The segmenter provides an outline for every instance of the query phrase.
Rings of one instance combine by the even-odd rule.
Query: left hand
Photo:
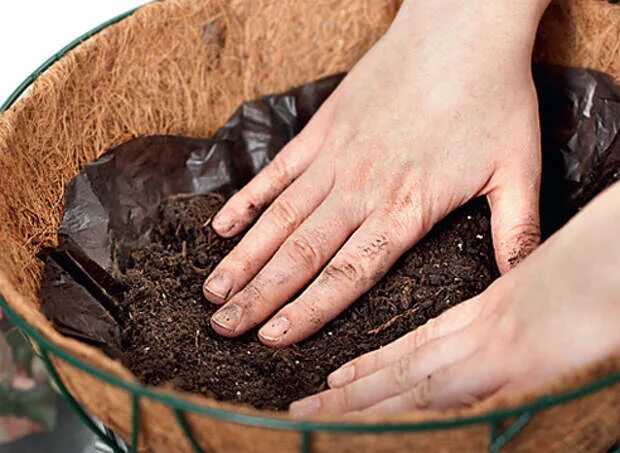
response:
[[[470,404],[493,394],[533,389],[565,373],[620,351],[620,280],[617,273],[620,268],[620,242],[617,235],[617,226],[620,221],[620,182],[600,196],[517,267],[498,280],[480,295],[449,310],[439,317],[385,347],[357,358],[332,373],[328,379],[331,389],[291,404],[290,411],[297,415],[359,413],[388,414],[423,408],[439,409]]]
[[[267,321],[257,334],[261,342],[272,347],[285,347],[312,335],[372,287],[398,259],[447,214],[476,196],[486,195],[490,205],[494,247],[500,271],[504,272],[537,246],[540,238],[538,208],[540,165],[540,142],[536,94],[531,77],[531,50],[538,20],[548,1],[507,2],[406,0],[389,31],[357,64],[302,131],[258,175],[228,201],[211,222],[215,231],[226,238],[237,235],[254,221],[262,207],[269,206],[234,249],[215,268],[204,284],[205,299],[223,306],[210,318],[214,332],[234,338]]]

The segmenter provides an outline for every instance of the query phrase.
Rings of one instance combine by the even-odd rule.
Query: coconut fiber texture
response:
[[[185,1],[151,3],[121,22],[111,26],[68,53],[39,78],[29,92],[0,118],[0,177],[3,185],[0,194],[0,292],[14,311],[49,340],[81,360],[125,380],[134,381],[127,369],[95,348],[59,334],[39,311],[39,287],[41,264],[35,256],[44,246],[54,246],[62,214],[64,186],[81,168],[106,150],[138,136],[162,134],[208,137],[224,123],[242,101],[277,92],[335,73],[347,71],[386,30],[399,6],[397,1],[383,0],[297,1],[273,0]],[[554,1],[543,20],[535,54],[538,61],[598,69],[620,80],[620,7],[593,0]],[[614,386],[536,414],[506,449],[518,451],[602,451],[620,434],[620,385]],[[478,451],[489,447],[489,425],[476,425],[445,430],[398,433],[366,434],[318,432],[311,437],[312,452],[355,451]],[[302,442],[299,432],[251,427],[191,414],[186,419],[205,451],[296,451]],[[128,440],[131,433],[131,395],[62,361],[53,360],[62,379],[76,398],[90,411]],[[559,393],[580,387],[620,369],[620,356],[572,374],[536,392],[507,398],[492,398],[466,409],[438,412],[420,411],[387,418],[361,420],[367,424],[440,420],[477,415],[534,401],[543,393]],[[145,398],[140,402],[140,448],[153,451],[192,451],[170,408]],[[263,412],[166,390],[194,403],[260,416]],[[286,420],[287,415],[268,415]]]

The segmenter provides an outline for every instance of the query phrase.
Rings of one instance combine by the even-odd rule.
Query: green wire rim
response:
[[[51,352],[56,357],[84,372],[100,379],[106,383],[131,393],[133,399],[132,404],[135,414],[138,408],[138,399],[144,397],[165,404],[174,409],[181,425],[185,425],[191,434],[181,411],[198,414],[237,424],[281,430],[296,430],[302,432],[302,450],[309,450],[311,432],[385,433],[408,432],[444,429],[451,429],[485,423],[490,424],[493,439],[497,436],[495,447],[499,448],[517,433],[534,414],[549,407],[565,403],[590,394],[620,382],[620,371],[579,388],[558,395],[544,396],[530,403],[517,407],[492,411],[485,414],[451,419],[408,423],[387,423],[379,424],[320,422],[314,421],[290,420],[268,416],[244,414],[229,410],[202,406],[144,386],[137,382],[129,382],[107,373],[82,361],[45,338],[38,330],[21,319],[9,306],[5,299],[0,294],[0,307],[7,315],[10,321],[17,326],[42,348],[46,363],[53,369],[47,353]],[[32,83],[53,64],[68,52],[103,29],[128,17],[139,8],[134,8],[103,23],[74,40],[44,62],[14,90],[0,108],[0,114],[10,108]],[[496,432],[498,423],[515,416],[518,420],[502,434]],[[137,431],[134,426],[132,443],[137,446]],[[132,424],[138,425],[137,415]],[[69,392],[66,397],[72,398]]]

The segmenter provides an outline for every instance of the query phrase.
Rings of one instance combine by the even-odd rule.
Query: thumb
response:
[[[534,177],[522,175],[515,180],[512,174],[512,179],[507,185],[507,178],[503,178],[503,183],[494,188],[487,196],[491,211],[491,223],[493,240],[498,268],[502,274],[514,267],[537,247],[541,241],[539,203],[540,184],[538,176]]]

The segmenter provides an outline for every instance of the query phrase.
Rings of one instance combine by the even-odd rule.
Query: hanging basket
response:
[[[620,437],[620,355],[579,371],[535,392],[508,398],[491,398],[466,409],[442,411],[418,411],[391,417],[297,419],[284,415],[214,401],[201,396],[141,386],[127,369],[95,348],[60,335],[39,311],[38,291],[41,265],[35,256],[42,247],[53,245],[61,218],[64,186],[85,163],[133,137],[152,134],[169,134],[207,137],[220,127],[242,101],[281,91],[327,75],[347,71],[386,30],[400,6],[396,0],[328,0],[306,1],[280,0],[187,0],[153,3],[108,21],[64,48],[34,72],[3,105],[0,120],[0,245],[0,307],[30,338],[70,403],[113,450],[120,451],[115,441],[91,422],[85,411],[94,415],[126,440],[131,449],[144,451],[279,452],[479,451],[483,450],[554,451],[602,451]],[[538,61],[593,68],[610,74],[620,83],[620,6],[596,0],[575,0],[552,3],[540,28],[535,55]]]

